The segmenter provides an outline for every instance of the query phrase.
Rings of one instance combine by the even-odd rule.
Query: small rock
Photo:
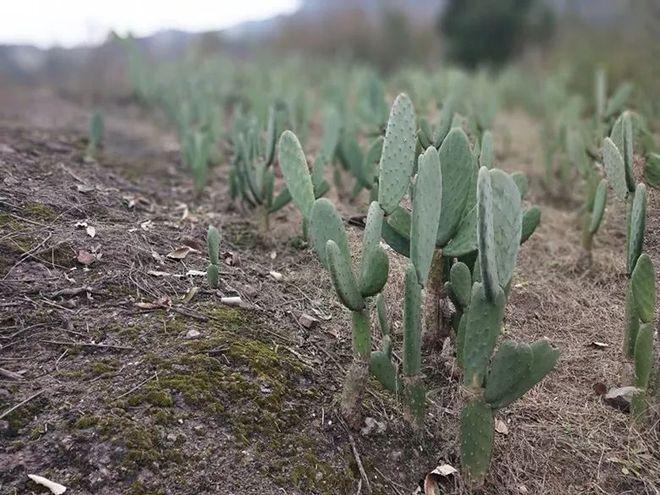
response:
[[[275,271],[270,271],[269,274],[275,281],[280,281],[283,279],[283,275],[279,272]]]
[[[604,402],[610,406],[625,412],[629,412],[632,398],[638,390],[636,387],[630,386],[624,386],[626,387],[613,388],[608,391],[603,398]]]
[[[186,334],[186,338],[189,339],[193,339],[198,338],[202,335],[201,334],[198,330],[194,329],[190,329]]]
[[[365,436],[370,434],[374,432],[380,434],[384,432],[386,428],[385,424],[377,421],[374,418],[368,417],[365,420],[365,426],[361,430],[361,434]]]
[[[507,435],[509,434],[509,430],[508,427],[505,422],[499,419],[496,419],[494,428],[496,432],[506,436]]]
[[[167,440],[171,442],[175,442],[177,438],[177,435],[174,433],[168,433],[166,437]]]
[[[312,328],[318,324],[319,320],[308,314],[304,313],[300,316],[300,317],[298,321],[303,327],[307,329],[311,329]]]
[[[404,453],[400,450],[393,450],[389,455],[389,456],[392,461],[398,461],[402,458],[403,454]]]

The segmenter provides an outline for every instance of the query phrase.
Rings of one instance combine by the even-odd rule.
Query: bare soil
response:
[[[372,427],[351,433],[336,412],[342,378],[351,358],[349,316],[336,299],[328,276],[299,238],[299,217],[291,206],[272,218],[270,232],[260,235],[256,223],[228,198],[225,164],[218,164],[204,193],[196,197],[189,175],[180,166],[175,139],[166,127],[127,100],[103,102],[107,133],[104,147],[96,163],[84,160],[86,129],[90,108],[45,89],[0,88],[0,369],[21,375],[0,374],[0,494],[44,493],[26,474],[39,474],[67,486],[73,494],[273,494],[413,493],[428,472],[443,462],[459,467],[456,438],[460,401],[451,363],[430,352],[424,362],[430,409],[423,432],[411,432],[396,401],[371,380],[364,409]],[[506,337],[530,341],[547,336],[562,352],[557,369],[522,399],[497,414],[509,431],[495,436],[495,455],[483,494],[660,494],[659,414],[648,427],[632,427],[628,415],[603,404],[593,387],[631,384],[631,367],[622,354],[625,277],[622,208],[611,200],[603,227],[595,239],[592,269],[579,271],[579,186],[565,203],[544,199],[536,124],[517,112],[497,120],[495,134],[511,137],[496,144],[501,167],[528,172],[532,200],[543,207],[542,226],[522,248],[506,318]],[[223,226],[221,288],[212,292],[198,272],[206,270],[205,235],[208,224]],[[392,253],[393,270],[387,292],[396,334],[400,328],[404,261]],[[658,196],[651,197],[645,249],[660,267]],[[444,493],[467,493],[459,477],[448,478]],[[194,249],[182,260],[169,259],[167,254],[184,245]],[[243,307],[221,305],[222,296],[241,296]],[[346,204],[340,209],[346,216],[364,211],[364,205]],[[305,328],[298,320],[305,313],[319,320],[314,328]],[[359,240],[360,229],[348,227],[352,242]],[[359,462],[368,476],[369,488],[361,476]],[[610,347],[594,348],[594,340]]]

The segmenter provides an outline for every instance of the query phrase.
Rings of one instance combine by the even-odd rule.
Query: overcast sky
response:
[[[62,46],[68,47],[80,44],[99,43],[111,28],[123,35],[129,31],[138,36],[147,35],[159,30],[171,28],[192,31],[201,31],[228,27],[247,20],[258,20],[294,10],[299,2],[294,0],[97,0],[0,0],[2,7],[0,15],[0,44],[33,44],[41,47]]]

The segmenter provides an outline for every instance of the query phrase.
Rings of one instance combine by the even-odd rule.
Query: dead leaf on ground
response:
[[[88,185],[84,184],[78,184],[77,187],[77,191],[83,193],[87,193],[91,192],[95,190],[95,186]]]
[[[238,254],[233,252],[227,251],[222,253],[223,262],[227,265],[230,266],[240,266],[240,258]]]
[[[273,279],[277,281],[281,281],[283,279],[283,275],[279,272],[270,270],[269,274]]]
[[[424,482],[424,495],[441,495],[445,492],[440,489],[439,483],[443,483],[447,478],[456,474],[458,470],[449,464],[442,464],[437,467],[431,472],[426,475]]]
[[[87,266],[92,264],[95,261],[96,257],[88,251],[86,250],[79,250],[77,256],[77,261],[83,265]]]
[[[597,382],[593,384],[593,389],[595,393],[599,396],[604,396],[607,392],[607,388],[605,384],[601,382]]]
[[[177,260],[182,260],[186,258],[190,253],[199,253],[200,251],[189,246],[185,245],[177,248],[172,251],[166,255],[167,258]]]
[[[186,272],[186,276],[191,276],[193,277],[198,276],[196,277],[202,276],[206,276],[207,274],[207,272],[202,270],[197,270],[191,269]]]
[[[594,341],[590,343],[590,346],[597,349],[605,349],[610,347],[609,344],[601,342],[595,341]]]
[[[150,231],[153,227],[153,222],[150,220],[148,220],[141,223],[140,224],[140,228],[144,231]]]
[[[92,238],[94,238],[96,235],[96,231],[95,227],[91,226],[87,226],[86,229],[86,233]]]
[[[310,329],[317,325],[319,321],[318,319],[306,313],[304,313],[299,317],[298,321],[304,328],[309,329]]]

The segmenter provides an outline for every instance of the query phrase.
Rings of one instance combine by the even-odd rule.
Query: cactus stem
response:
[[[371,332],[369,316],[367,310],[352,312],[353,320],[353,330],[352,328],[354,358],[345,378],[341,399],[341,412],[344,419],[351,428],[358,429],[362,426],[362,418],[361,405],[369,372],[369,360],[371,349]]]
[[[441,345],[445,338],[449,335],[450,327],[447,323],[443,310],[443,301],[446,297],[444,286],[443,275],[444,262],[441,249],[436,249],[433,256],[427,284],[425,300],[425,338],[436,344]]]

